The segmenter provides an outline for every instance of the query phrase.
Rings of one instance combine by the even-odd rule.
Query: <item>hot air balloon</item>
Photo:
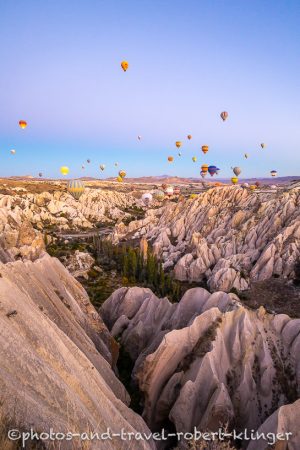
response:
[[[105,169],[105,165],[103,164],[102,163],[99,167],[101,171],[104,171]]]
[[[176,145],[177,148],[180,148],[182,144],[181,141],[176,141],[175,145]]]
[[[11,150],[10,151],[11,154],[15,154],[16,152],[17,151],[13,149]]]
[[[262,149],[265,148],[265,144],[263,143],[260,144]]]
[[[124,170],[120,170],[119,172],[119,176],[122,178],[126,177],[126,172]]]
[[[174,158],[175,157],[169,156],[168,159],[169,162],[173,162]]]
[[[208,171],[208,167],[210,167],[206,164],[203,164],[201,167],[202,172],[207,173]]]
[[[87,159],[87,160],[88,165],[91,161],[90,159]]]
[[[174,190],[172,186],[167,186],[166,191],[165,189],[166,196],[167,194],[170,198],[173,194],[174,192]]]
[[[232,184],[236,185],[238,182],[238,178],[236,177],[232,177],[231,180]]]
[[[193,156],[192,159],[193,162],[196,162],[197,161],[197,157],[195,156]]]
[[[270,173],[272,177],[276,177],[277,175],[277,171],[276,170],[272,170]]]
[[[257,186],[255,185],[250,185],[250,190],[252,191],[256,190]]]
[[[194,193],[192,194],[190,194],[189,198],[192,199],[194,199],[198,197],[198,195]]]
[[[84,164],[83,166],[82,164],[81,169],[84,170],[85,168]]]
[[[39,177],[42,177],[43,175],[43,173],[41,171],[39,174]]]
[[[221,112],[220,116],[224,122],[228,117],[228,112],[224,111],[222,112]]]
[[[142,136],[138,135],[138,140],[141,140],[141,137]]]
[[[249,155],[246,153],[244,155],[245,159],[247,159]]]
[[[242,184],[242,188],[248,188],[249,186],[250,185],[246,182]]]
[[[217,169],[218,170],[216,166],[211,165],[211,166],[208,167],[208,171],[211,176],[213,176],[217,173]]]
[[[270,188],[273,189],[277,189],[277,186],[275,185],[271,185]]]
[[[234,173],[237,177],[240,175],[241,171],[240,167],[235,167],[232,169]]]
[[[190,135],[187,135],[187,139],[190,140],[192,139],[192,135],[188,134]]]
[[[206,178],[205,177],[207,174],[207,172],[201,171],[200,174],[202,178]]]
[[[152,202],[152,198],[153,198],[151,193],[144,193],[142,196],[142,200],[145,206],[151,205],[149,204]]]
[[[19,123],[19,125],[21,129],[25,129],[27,126],[27,122],[24,120],[20,120]]]
[[[183,154],[180,152],[178,152],[178,156],[181,156]]]
[[[154,199],[158,201],[162,201],[164,199],[165,195],[163,191],[158,189],[154,191],[153,194]]]
[[[84,183],[80,180],[70,180],[67,185],[67,190],[77,201],[81,197],[83,193],[85,188]]]
[[[123,182],[123,178],[120,176],[117,177],[117,182]]]
[[[116,162],[113,164],[117,167],[118,166],[118,162]]]
[[[126,72],[129,66],[128,62],[124,60],[124,61],[121,62],[121,66],[124,72]]]
[[[203,145],[202,147],[202,151],[205,155],[208,151],[209,149],[209,146],[207,145]]]
[[[255,184],[257,188],[258,187],[259,187],[261,183],[258,181],[257,180]]]
[[[66,166],[62,166],[61,168],[60,166],[60,171],[62,175],[66,176],[69,172],[69,168]]]

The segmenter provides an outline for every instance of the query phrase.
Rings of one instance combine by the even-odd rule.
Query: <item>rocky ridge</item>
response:
[[[149,289],[133,288],[120,288],[103,305],[100,310],[103,319],[114,336],[118,336],[127,351],[135,362],[133,375],[145,398],[143,416],[152,430],[158,430],[163,426],[183,432],[192,431],[194,426],[201,430],[215,430],[227,422],[238,430],[246,428],[256,430],[261,426],[270,431],[276,430],[295,431],[290,448],[295,449],[300,445],[300,412],[299,408],[300,384],[300,366],[298,358],[300,347],[300,319],[291,319],[285,315],[269,315],[262,307],[256,311],[249,310],[242,306],[235,295],[218,292],[212,294],[201,288],[195,288],[186,292],[179,304],[171,304],[166,298],[158,299]],[[248,447],[265,449],[263,440],[258,447]],[[295,412],[284,415],[285,410]]]
[[[128,236],[136,238],[145,237],[152,245],[155,253],[163,259],[165,268],[172,268],[177,280],[201,281],[206,280],[211,291],[221,290],[227,292],[234,288],[238,290],[246,290],[252,281],[259,281],[267,279],[274,275],[293,279],[295,262],[300,258],[300,187],[296,184],[294,187],[280,192],[251,191],[237,187],[222,187],[214,188],[200,194],[194,199],[183,200],[176,203],[171,201],[157,209],[149,209],[144,220],[134,221],[127,226],[122,223],[117,224],[111,238],[115,244]]]

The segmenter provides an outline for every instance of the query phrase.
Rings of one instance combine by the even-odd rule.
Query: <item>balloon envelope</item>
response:
[[[19,125],[21,129],[25,129],[27,126],[27,122],[24,120],[20,120],[19,123]]]
[[[121,62],[121,66],[124,72],[126,72],[129,66],[129,63],[128,62],[124,60],[124,61]]]
[[[69,168],[66,166],[62,166],[60,169],[61,174],[65,176],[69,173]]]
[[[80,180],[70,180],[68,183],[67,188],[68,192],[77,200],[81,197],[84,192],[85,187],[83,182]]]
[[[241,171],[240,167],[234,167],[233,170],[234,174],[238,177],[240,175]]]
[[[224,122],[228,117],[228,112],[224,111],[223,112],[222,111],[220,115],[222,119]]]

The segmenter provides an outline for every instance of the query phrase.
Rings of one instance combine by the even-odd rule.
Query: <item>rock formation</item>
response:
[[[238,431],[245,428],[257,430],[261,426],[272,430],[281,427],[285,420],[277,408],[295,411],[286,417],[285,427],[290,426],[293,431],[300,428],[300,403],[292,404],[300,395],[300,364],[298,356],[300,349],[300,319],[291,319],[285,315],[269,315],[262,307],[255,311],[249,310],[241,305],[235,295],[218,292],[212,294],[201,288],[188,290],[178,304],[171,304],[166,298],[158,299],[149,289],[135,288],[121,288],[112,294],[101,307],[100,312],[104,321],[114,336],[118,336],[127,351],[135,363],[133,374],[145,398],[143,416],[152,430],[158,430],[163,426],[183,432],[192,431],[194,426],[201,430],[217,430],[220,423],[228,423]],[[299,432],[293,438],[293,448],[300,444]]]
[[[297,184],[296,187],[279,192],[263,191],[253,192],[237,187],[224,187],[214,188],[200,194],[194,199],[184,200],[176,203],[171,201],[160,208],[149,210],[143,220],[131,222],[128,227],[117,225],[111,238],[115,244],[129,233],[131,238],[145,238],[151,243],[156,254],[163,259],[165,268],[173,268],[175,277],[180,280],[201,281],[206,280],[211,291],[222,290],[228,292],[233,288],[240,290],[247,289],[251,281],[268,279],[273,275],[289,278],[294,277],[294,263],[300,256],[300,188]]]

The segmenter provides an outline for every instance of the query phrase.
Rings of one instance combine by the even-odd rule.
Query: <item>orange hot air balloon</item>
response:
[[[176,141],[175,145],[176,145],[177,148],[180,148],[182,144],[181,141]]]
[[[124,72],[126,72],[129,66],[128,62],[124,60],[124,61],[121,62],[121,66]]]
[[[209,146],[207,145],[203,145],[202,147],[202,151],[205,155],[208,151],[209,149]]]
[[[220,116],[224,122],[228,117],[228,112],[224,111],[222,112],[221,112]]]
[[[190,135],[187,135],[187,139],[190,140],[192,139],[192,135],[188,134]]]
[[[173,162],[174,158],[175,157],[169,156],[168,159],[169,162]]]
[[[19,125],[21,129],[25,129],[27,126],[27,122],[23,120],[20,120],[19,123]]]
[[[208,171],[208,167],[210,167],[206,164],[203,164],[201,167],[201,169],[203,173],[207,173]]]

